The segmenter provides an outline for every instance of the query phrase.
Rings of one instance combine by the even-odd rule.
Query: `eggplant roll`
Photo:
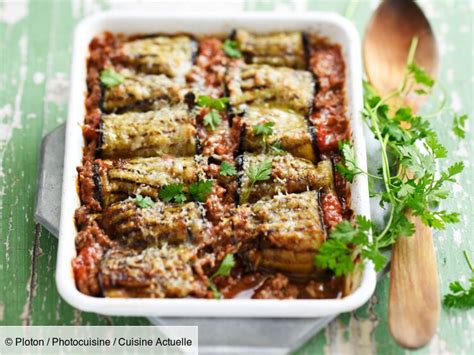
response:
[[[209,223],[204,219],[205,211],[203,207],[197,203],[193,202],[181,204],[166,204],[159,201],[152,207],[140,208],[132,198],[112,205],[104,210],[102,221],[102,225],[107,234],[112,238],[120,240],[125,245],[136,248],[159,247],[166,243],[173,244],[191,243],[197,245],[202,243],[208,241],[209,231]]]
[[[193,58],[197,50],[197,44],[190,37],[181,35],[175,36],[160,36],[142,39],[137,39],[123,44],[123,51],[128,60],[138,71],[150,74],[164,74],[170,77],[175,78],[183,77],[191,67],[193,62]]]
[[[103,158],[122,158],[147,157],[167,155],[178,156],[193,156],[196,152],[196,135],[195,118],[184,104],[166,108],[157,111],[139,112],[130,112],[122,114],[110,114],[102,117],[101,128],[102,139],[101,152]]]
[[[186,185],[196,182],[202,174],[200,165],[198,165],[193,157],[183,157],[181,158],[141,158],[126,160],[96,160],[94,164],[94,180],[96,187],[98,198],[103,206],[108,206],[115,202],[123,200],[138,193],[142,195],[157,199],[160,190],[163,186],[175,183],[182,183]]]
[[[148,111],[152,106],[154,101],[159,100],[163,100],[172,104],[180,103],[183,97],[183,87],[176,82],[164,75],[148,75],[138,74],[128,70],[123,70],[119,73],[124,77],[124,81],[120,84],[109,88],[105,88],[104,92],[102,105],[104,110],[109,113],[112,112],[122,112],[131,109],[137,111]]]
[[[226,78],[227,85],[230,95],[230,104],[239,108],[252,103],[259,104],[272,104],[281,107],[294,110],[304,115],[308,113],[312,105],[314,96],[315,86],[312,75],[309,71],[298,70],[282,67],[275,68],[268,65],[243,65],[239,63],[235,63],[229,67]]]
[[[326,238],[326,234],[321,219],[318,191],[308,191],[303,193],[282,195],[276,195],[271,199],[261,200],[252,205],[243,205],[238,208],[247,210],[246,222],[242,229],[258,240],[259,251],[252,256],[250,261],[257,267],[299,274],[305,274],[313,271],[314,255]]]
[[[303,36],[301,32],[278,32],[261,35],[254,35],[244,30],[238,29],[235,33],[235,39],[238,45],[239,49],[244,55],[248,63],[259,64],[266,64],[274,66],[283,66],[298,69],[305,69],[306,65],[304,45],[303,40]]]
[[[304,159],[293,157],[291,154],[279,155],[252,154],[246,153],[240,157],[242,170],[239,174],[239,204],[252,203],[266,197],[271,197],[280,193],[295,193],[320,189],[333,191],[334,187],[333,176],[331,161],[327,160],[321,161],[316,165],[309,161]],[[270,179],[263,181],[256,181],[252,186],[252,181],[249,176],[250,171],[255,169],[260,166],[263,162],[271,159],[272,167]]]
[[[193,275],[192,263],[196,258],[194,249],[184,246],[174,248],[165,245],[161,248],[148,248],[141,251],[124,248],[115,248],[108,251],[102,258],[99,275],[104,295],[108,297],[132,297],[155,298],[197,296],[204,297],[207,293],[207,286]]]
[[[268,145],[280,143],[282,149],[286,150],[296,157],[304,158],[313,162],[316,161],[316,156],[313,143],[313,138],[309,130],[310,129],[304,116],[294,111],[277,108],[271,108],[263,106],[257,106],[251,105],[246,110],[242,119],[245,129],[243,144],[244,151],[257,152],[261,152],[269,148],[262,143],[262,136],[255,133],[254,125],[263,125],[270,122],[273,123],[273,133],[265,138]]]

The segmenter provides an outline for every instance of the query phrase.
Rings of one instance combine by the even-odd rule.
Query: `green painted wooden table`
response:
[[[0,325],[143,324],[150,324],[145,318],[105,317],[77,311],[61,300],[56,289],[54,278],[57,244],[57,240],[33,220],[39,149],[42,137],[65,120],[67,109],[67,94],[73,31],[75,24],[86,15],[105,9],[128,7],[133,1],[91,0],[56,1],[38,0],[1,0],[0,8]],[[451,109],[474,116],[473,24],[474,2],[466,0],[419,1],[432,23],[438,40],[441,57],[440,78],[447,90]],[[446,202],[447,206],[462,213],[462,222],[435,235],[441,292],[445,294],[450,280],[469,276],[461,253],[464,248],[474,254],[473,156],[473,132],[469,131],[465,140],[459,142],[451,132],[450,111],[433,120],[442,140],[450,149],[452,159],[463,160],[467,166],[458,186],[453,187],[454,197]],[[387,295],[389,280],[386,276],[379,284],[375,294],[367,304],[356,311],[340,316],[301,349],[298,354],[368,354],[372,353],[395,354],[406,352],[397,346],[389,336],[387,324]],[[174,9],[177,3],[197,11],[233,10],[284,11],[305,11],[326,10],[338,12],[350,18],[362,34],[368,19],[379,1],[275,1],[222,1],[211,6],[209,0],[200,5],[183,1],[146,1],[138,1],[141,8]],[[438,331],[430,344],[416,353],[471,353],[474,345],[474,311],[456,312],[442,310]]]

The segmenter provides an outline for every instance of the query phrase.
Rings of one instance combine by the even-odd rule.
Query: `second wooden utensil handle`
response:
[[[436,331],[439,316],[440,304],[435,256],[431,229],[422,223],[420,218],[410,214],[406,216],[415,224],[416,231],[412,237],[400,237],[395,244],[392,251],[392,255],[388,318],[389,328],[394,339],[403,347],[415,349],[427,344]]]

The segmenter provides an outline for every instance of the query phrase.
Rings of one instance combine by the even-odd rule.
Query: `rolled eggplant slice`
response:
[[[316,154],[314,149],[313,138],[306,120],[304,116],[296,112],[279,108],[273,108],[251,105],[246,110],[242,119],[245,129],[243,144],[244,151],[257,152],[261,152],[269,148],[262,143],[262,136],[255,133],[254,126],[269,123],[273,123],[273,132],[270,136],[266,137],[266,144],[271,145],[276,143],[280,143],[282,149],[287,151],[293,155],[314,162],[316,161]]]
[[[283,66],[298,69],[305,69],[306,65],[304,45],[303,40],[303,36],[301,32],[278,32],[261,35],[254,35],[244,30],[238,29],[235,33],[235,39],[241,52],[243,52],[247,62],[255,64],[266,64],[274,66]]]
[[[150,74],[164,74],[170,77],[175,78],[183,77],[191,68],[194,56],[197,50],[197,43],[188,36],[180,35],[176,36],[158,36],[150,38],[138,39],[124,43],[123,47],[123,51],[128,60],[138,71]]]
[[[163,108],[157,111],[139,112],[130,112],[122,114],[112,114],[103,116],[101,124],[102,143],[101,148],[102,158],[122,158],[147,157],[167,155],[178,156],[193,156],[196,152],[196,134],[195,119],[192,113],[183,104],[172,107]]]
[[[137,206],[134,200],[130,199],[112,205],[104,210],[102,224],[104,229],[112,238],[117,239],[127,246],[136,248],[159,247],[166,243],[171,244],[177,244],[190,243],[198,245],[209,240],[209,223],[204,219],[205,211],[203,207],[197,203],[193,202],[181,204],[165,204],[159,201],[152,207],[141,208]]]
[[[207,286],[193,275],[192,263],[196,258],[194,249],[184,246],[174,248],[165,245],[161,248],[148,248],[141,251],[123,248],[110,249],[102,258],[99,276],[105,297],[127,297],[162,298],[166,297],[173,298],[193,295],[203,297],[207,292]]]
[[[129,70],[123,70],[119,73],[124,77],[124,81],[120,84],[109,88],[105,88],[102,106],[105,112],[122,112],[127,110],[146,111],[153,106],[154,101],[161,100],[174,104],[179,103],[183,99],[185,89],[180,85],[171,79],[164,75],[148,75],[138,74]]]
[[[96,160],[94,164],[94,181],[99,201],[101,202],[102,206],[108,206],[114,203],[135,195],[139,193],[143,196],[148,196],[157,200],[160,189],[164,186],[174,183],[192,184],[198,180],[202,169],[192,157],[172,158],[167,158],[141,158],[126,160]]]
[[[251,235],[259,240],[259,251],[250,262],[257,263],[256,267],[260,267],[292,273],[303,274],[312,272],[314,255],[326,238],[325,228],[321,221],[320,205],[317,191],[308,191],[300,194],[277,195],[271,199],[261,200],[251,206],[245,205],[238,208],[247,210],[247,221],[243,228]]]
[[[227,87],[230,94],[230,104],[240,109],[249,104],[275,104],[281,107],[293,110],[305,115],[309,112],[313,102],[315,87],[312,74],[310,72],[282,67],[275,68],[268,65],[243,65],[239,63],[235,63],[229,67],[226,78]]]
[[[320,189],[332,191],[334,188],[333,175],[331,162],[328,160],[321,161],[316,165],[305,159],[297,158],[289,154],[279,155],[252,154],[246,153],[240,157],[242,169],[238,177],[240,182],[239,191],[239,200],[240,204],[255,202],[263,198],[271,197],[280,193],[295,193]],[[253,184],[249,176],[250,170],[259,167],[263,162],[271,160],[272,168],[270,179],[263,181],[257,181]]]
[[[259,267],[270,270],[278,270],[289,274],[296,275],[309,274],[315,271],[314,264],[315,252],[297,252],[280,248],[273,248],[269,247],[261,250],[259,262]]]

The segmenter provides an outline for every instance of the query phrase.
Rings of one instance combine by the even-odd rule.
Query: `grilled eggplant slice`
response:
[[[167,155],[180,156],[193,156],[196,152],[196,139],[195,117],[189,112],[186,106],[182,104],[174,107],[163,108],[157,111],[139,112],[130,112],[122,114],[111,114],[103,117],[101,125],[102,141],[101,152],[103,158],[122,158],[147,157]]]
[[[119,239],[122,243],[128,246],[137,248],[154,247],[159,247],[166,243],[173,244],[180,244],[188,242],[198,245],[207,241],[209,234],[209,223],[204,219],[205,211],[203,207],[197,203],[193,202],[182,204],[167,204],[157,201],[153,207],[139,208],[134,200],[130,199],[114,204],[104,210],[102,224],[104,229],[108,235],[115,239]]]
[[[269,136],[265,138],[267,145],[273,145],[279,143],[282,149],[288,151],[294,156],[306,159],[315,162],[316,158],[313,142],[306,119],[304,116],[296,112],[279,108],[271,108],[263,106],[258,106],[251,105],[247,109],[242,119],[245,126],[245,132],[243,142],[244,150],[252,152],[261,152],[269,148],[262,143],[262,136],[255,133],[254,125],[263,125],[266,123],[273,123],[273,133]]]
[[[298,69],[305,69],[306,65],[302,32],[279,32],[262,35],[254,35],[244,30],[238,29],[235,33],[235,39],[241,52],[243,52],[247,62],[255,64],[266,64],[274,66],[283,66]]]
[[[148,248],[141,251],[124,248],[115,248],[108,251],[104,256],[101,262],[101,270],[99,276],[105,297],[135,297],[162,298],[185,297],[191,295],[202,297],[207,294],[207,286],[193,275],[192,263],[196,260],[194,249],[186,246],[182,246],[174,248],[165,245],[161,248]]]
[[[198,181],[202,169],[200,164],[196,163],[195,158],[189,157],[174,158],[168,157],[166,158],[140,158],[128,160],[96,160],[94,164],[94,180],[98,197],[103,206],[108,206],[115,202],[123,200],[130,196],[140,193],[143,196],[148,196],[157,200],[160,189],[164,186],[174,183],[190,184]]]
[[[246,153],[238,159],[241,159],[242,170],[239,174],[240,183],[239,192],[239,202],[243,204],[248,202],[252,203],[264,198],[273,196],[279,193],[295,193],[320,189],[333,191],[334,187],[333,176],[331,161],[327,160],[320,161],[316,166],[308,160],[294,157],[290,154],[278,155],[274,156],[270,155]],[[249,177],[249,169],[257,167],[264,162],[270,160],[272,163],[272,169],[270,179],[263,181],[257,181],[254,185]]]
[[[152,106],[155,100],[163,100],[172,104],[179,103],[184,97],[183,87],[176,82],[164,75],[148,75],[138,74],[129,70],[123,70],[119,73],[124,77],[124,81],[120,84],[109,88],[105,88],[103,104],[103,108],[105,112],[122,112],[130,109],[135,110],[147,111]]]
[[[251,103],[260,104],[276,104],[280,107],[294,110],[304,115],[308,113],[312,105],[314,95],[315,87],[312,74],[308,71],[298,70],[282,67],[275,68],[268,65],[243,65],[237,62],[229,67],[226,78],[227,87],[230,94],[230,104],[238,109],[244,108],[243,105],[247,105]]]
[[[190,37],[183,35],[175,36],[158,36],[150,38],[138,39],[124,43],[123,47],[123,51],[128,60],[138,71],[150,74],[164,74],[173,78],[182,78],[191,67],[194,56],[197,50],[197,44]]]
[[[271,199],[261,200],[252,205],[242,205],[239,209],[247,209],[247,221],[243,229],[259,241],[259,252],[253,253],[250,261],[258,267],[298,274],[306,274],[312,272],[314,255],[326,238],[325,230],[321,221],[321,217],[317,191],[308,191],[300,194],[276,195]],[[240,217],[246,213],[239,213]]]

